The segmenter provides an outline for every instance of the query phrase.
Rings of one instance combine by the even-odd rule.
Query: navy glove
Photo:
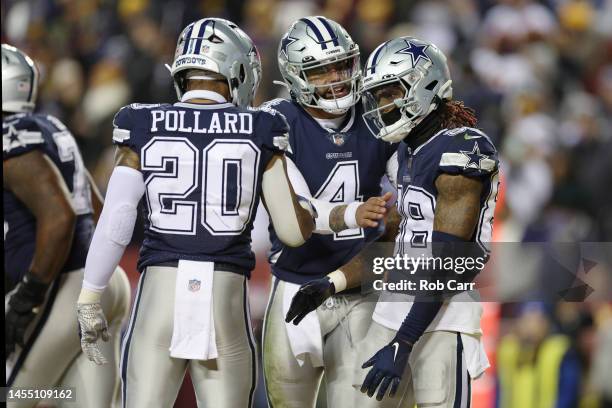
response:
[[[23,347],[25,334],[28,327],[35,318],[38,312],[38,308],[44,301],[46,292],[49,285],[41,281],[29,272],[18,284],[13,291],[8,294],[8,306],[5,317],[5,351],[7,356],[13,352],[16,344]]]
[[[362,368],[373,367],[368,373],[361,387],[361,392],[366,393],[371,398],[380,384],[376,399],[381,401],[385,395],[390,385],[389,397],[393,397],[396,393],[411,352],[413,345],[406,341],[401,339],[396,336],[390,343],[382,348],[371,358],[362,365]]]
[[[335,294],[335,285],[327,276],[326,277],[308,282],[300,287],[298,291],[293,298],[285,319],[287,323],[292,321],[297,326],[303,318],[322,304],[326,299]]]

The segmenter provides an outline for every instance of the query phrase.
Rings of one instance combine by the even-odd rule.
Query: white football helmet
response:
[[[39,73],[32,59],[20,50],[7,44],[2,44],[2,111],[18,113],[21,112],[30,112],[34,110],[38,91],[38,85]]]
[[[440,101],[452,98],[452,83],[445,55],[432,43],[411,37],[400,37],[381,44],[375,49],[367,61],[364,74],[362,91],[364,110],[363,116],[370,130],[376,137],[392,143],[401,141],[430,113],[437,107]]]
[[[359,47],[339,24],[327,18],[320,16],[312,16],[302,18],[293,23],[286,34],[281,39],[278,50],[278,58],[279,68],[285,84],[288,88],[293,99],[305,106],[321,109],[329,113],[338,114],[344,113],[359,101],[359,89],[361,76]],[[333,82],[317,83],[313,78],[327,74],[331,71],[336,72],[337,80]]]
[[[188,70],[196,69],[220,74],[227,79],[233,104],[243,107],[251,105],[260,82],[261,76],[261,62],[257,50],[249,36],[235,24],[227,20],[218,18],[205,18],[189,24],[180,34],[176,48],[174,61],[170,70],[172,76],[174,80],[176,92],[179,99],[185,92],[186,79],[184,74]]]

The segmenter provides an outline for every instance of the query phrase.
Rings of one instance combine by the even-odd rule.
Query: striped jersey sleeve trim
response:
[[[460,153],[456,153],[446,152],[448,153],[443,153],[440,162],[440,166],[452,166],[461,167],[465,169],[471,168],[478,170],[482,170],[490,172],[495,169],[496,163],[494,160],[487,158],[481,159],[478,164],[471,162],[469,157],[467,155]]]
[[[118,128],[114,128],[113,131],[113,140],[119,143],[121,143],[129,139],[130,137],[130,131],[128,130]]]

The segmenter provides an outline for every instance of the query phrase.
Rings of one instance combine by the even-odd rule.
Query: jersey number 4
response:
[[[152,172],[145,181],[146,187],[146,199],[149,211],[150,229],[167,234],[195,235],[198,220],[198,206],[200,209],[200,222],[211,235],[238,235],[243,231],[251,217],[253,210],[260,157],[260,151],[250,140],[216,139],[200,152],[187,138],[156,136],[141,149],[141,166],[143,171]],[[201,196],[199,201],[186,199],[200,186]]]
[[[363,201],[363,196],[358,194],[360,190],[359,181],[359,163],[355,160],[338,162],[332,170],[323,184],[315,195],[315,198],[328,201],[331,203],[348,203],[356,201]],[[362,228],[343,230],[338,233],[334,233],[334,240],[343,240],[360,238],[364,238],[364,232]]]

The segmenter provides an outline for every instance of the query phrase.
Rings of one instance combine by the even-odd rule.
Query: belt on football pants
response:
[[[239,274],[246,275],[248,271],[246,269],[230,263],[214,262],[214,271],[227,271]],[[149,266],[173,267],[178,267],[178,260],[172,260],[174,261],[169,261],[157,263],[154,265]]]

